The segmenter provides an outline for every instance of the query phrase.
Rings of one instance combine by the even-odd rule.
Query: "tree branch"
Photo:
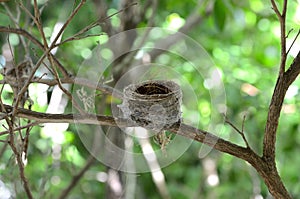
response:
[[[114,118],[110,116],[87,114],[83,115],[79,114],[56,114],[42,113],[29,110],[28,109],[18,108],[15,116],[24,119],[35,120],[36,123],[64,123],[87,124],[91,124],[111,126],[128,127],[134,127],[137,126],[128,120],[120,118]],[[250,149],[239,146],[223,139],[212,134],[206,131],[201,130],[185,124],[181,123],[182,124],[175,125],[168,130],[172,131],[172,132],[183,136],[197,141],[208,145],[220,151],[233,155],[242,159],[247,160],[247,158],[250,153],[255,153]],[[9,115],[9,114],[14,108],[8,105],[4,105],[5,109],[0,111]]]
[[[0,26],[0,32],[13,33],[24,36],[25,37],[29,40],[34,44],[38,46],[41,50],[44,50],[44,47],[42,43],[28,32],[26,30],[19,28],[14,28],[2,26]],[[62,73],[65,77],[69,77],[70,75],[66,69],[64,67],[50,51],[49,53],[50,55]]]
[[[263,158],[265,158],[269,164],[269,168],[276,168],[275,161],[275,152],[276,134],[278,126],[278,123],[283,102],[287,91],[289,87],[294,81],[298,75],[300,71],[300,51],[287,71],[285,71],[286,59],[287,59],[286,44],[285,22],[286,18],[287,4],[287,0],[284,0],[282,13],[281,14],[274,0],[271,0],[272,6],[279,20],[281,28],[281,57],[280,68],[278,77],[269,108],[267,120],[265,130],[263,145]]]
[[[277,81],[271,101],[269,108],[267,121],[265,129],[265,132],[263,144],[263,157],[268,160],[269,163],[275,164],[275,151],[276,133],[278,126],[278,122],[280,115],[281,110],[285,95],[290,85],[293,83],[300,72],[300,50],[298,54],[291,65],[288,70],[278,77]]]
[[[279,74],[273,94],[269,108],[267,121],[265,129],[264,143],[263,148],[263,157],[267,158],[270,162],[275,163],[275,151],[276,133],[278,125],[278,121],[279,119],[283,101],[288,87],[285,82],[283,77],[285,70],[286,52],[285,23],[285,15],[286,9],[282,10],[285,11],[281,14],[274,0],[271,0],[272,7],[278,18],[280,23],[281,31],[281,60]]]
[[[240,146],[225,140],[206,131],[201,130],[183,123],[175,125],[168,129],[165,129],[174,133],[185,137],[205,144],[221,152],[223,152],[244,160],[250,163],[258,172],[262,176],[272,195],[276,198],[285,198],[289,199],[290,197],[281,180],[275,167],[270,168],[269,162],[263,157],[259,157],[256,153],[249,148]],[[26,119],[35,120],[36,123],[65,123],[88,124],[104,125],[108,126],[129,127],[133,127],[136,125],[125,119],[119,118],[114,118],[110,116],[97,115],[89,114],[84,115],[78,114],[53,114],[41,113],[21,108],[18,108],[16,112],[15,117]],[[0,111],[9,116],[11,111],[13,110],[13,107],[4,104]]]
[[[263,164],[258,167],[260,168],[258,171],[263,178],[270,191],[275,198],[291,198],[288,193],[282,182],[277,170],[275,160],[275,154],[276,134],[281,110],[285,95],[289,87],[294,81],[299,74],[300,70],[300,51],[289,68],[284,74],[279,76],[277,81],[271,101],[269,108],[268,116],[265,131],[263,145],[263,157],[262,155]],[[263,177],[268,176],[270,177]]]
[[[95,161],[95,158],[91,155],[90,155],[86,163],[83,168],[79,171],[79,173],[74,176],[73,177],[71,181],[67,187],[63,190],[58,198],[59,199],[63,199],[67,197],[67,196],[71,191],[71,190],[75,188],[75,187],[78,183],[81,178],[84,174],[92,165]]]
[[[284,71],[285,73],[285,68],[287,56],[286,47],[286,18],[287,4],[287,0],[284,0],[282,13],[281,14],[274,0],[271,0],[272,7],[276,14],[278,18],[280,23],[281,37],[281,59],[280,66],[279,75],[283,75]]]
[[[88,87],[89,88],[98,90],[104,93],[112,95],[117,98],[121,99],[123,98],[123,94],[119,91],[103,84],[99,84],[94,82],[87,79],[76,77],[70,77],[68,78],[61,78],[60,81],[61,83],[66,84],[64,83],[70,84],[74,84]],[[34,78],[31,82],[34,83],[39,83],[46,84],[50,86],[53,86],[58,84],[57,80],[45,79]],[[1,85],[1,80],[0,83]]]
[[[297,55],[294,59],[292,64],[291,64],[289,68],[285,73],[286,83],[289,85],[291,85],[295,80],[299,74],[300,72],[300,50]]]
[[[245,136],[244,131],[244,126],[245,118],[246,118],[244,114],[242,126],[242,130],[239,130],[231,121],[230,122],[226,116],[225,117],[225,122],[229,124],[236,132],[240,134],[242,138],[245,143],[247,148],[250,148],[250,146]]]

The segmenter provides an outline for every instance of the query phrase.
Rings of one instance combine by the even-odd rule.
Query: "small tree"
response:
[[[93,145],[87,147],[90,153],[81,170],[72,177],[67,178],[70,182],[63,188],[59,187],[60,194],[56,197],[65,198],[95,162],[95,157],[107,164],[107,198],[127,197],[121,190],[125,190],[123,169],[119,170],[110,166],[122,164],[115,158],[108,158],[117,156],[124,157],[126,148],[126,136],[123,128],[132,127],[132,122],[120,115],[117,106],[123,100],[122,88],[133,82],[131,77],[145,76],[138,81],[165,77],[169,79],[167,68],[163,71],[167,74],[151,74],[150,67],[154,68],[153,64],[161,64],[158,60],[163,55],[174,56],[176,60],[187,59],[202,58],[202,64],[211,63],[205,54],[199,51],[191,52],[199,47],[192,48],[186,35],[202,23],[208,23],[212,14],[216,27],[221,31],[226,23],[226,10],[228,6],[222,1],[199,1],[193,11],[189,13],[184,22],[176,15],[170,16],[178,20],[178,31],[163,33],[159,39],[152,39],[163,29],[145,28],[154,26],[158,9],[162,10],[163,3],[155,0],[142,3],[129,0],[120,2],[120,7],[118,11],[109,9],[110,3],[103,1],[88,2],[84,1],[76,2],[72,5],[68,2],[63,2],[64,6],[68,6],[68,10],[61,15],[63,21],[45,23],[52,14],[50,5],[56,1],[41,4],[37,0],[25,2],[21,1],[1,3],[3,11],[7,17],[1,23],[5,26],[0,26],[1,37],[2,56],[0,62],[2,66],[1,95],[0,105],[2,121],[2,144],[1,157],[10,150],[17,162],[21,182],[28,198],[41,197],[46,193],[34,191],[30,182],[32,176],[25,174],[27,157],[35,155],[27,150],[33,142],[38,141],[32,134],[40,131],[40,125],[50,123],[89,124],[77,130],[86,132],[81,139],[87,134],[95,132]],[[287,63],[288,55],[291,49],[287,47],[287,38],[290,32],[286,30],[286,21],[288,1],[284,0],[280,9],[276,2],[271,0],[271,5],[280,23],[281,51],[279,71],[269,107],[264,131],[262,155],[256,152],[247,139],[244,130],[245,117],[241,129],[237,128],[225,115],[225,121],[241,136],[245,146],[234,143],[208,131],[199,129],[185,123],[185,118],[179,123],[161,130],[155,137],[163,152],[167,147],[167,143],[172,142],[172,134],[179,135],[205,144],[218,151],[232,155],[249,163],[262,178],[272,196],[276,198],[291,198],[280,177],[276,165],[276,137],[279,119],[286,93],[290,86],[296,79],[300,71],[300,54],[298,53],[291,63]],[[34,88],[41,89],[40,85],[48,85],[47,92],[53,96],[55,92],[62,92],[56,96],[68,99],[63,109],[55,108],[59,111],[71,113],[49,113],[42,107],[37,107],[37,97],[28,92]],[[164,180],[156,182],[155,173],[160,170],[158,163],[150,163],[145,155],[154,181],[162,198],[170,198]],[[117,155],[113,147],[97,140],[97,125],[104,126],[106,135],[112,143],[122,149]],[[82,57],[87,58],[79,68],[77,63],[83,61],[75,56],[77,49],[77,42],[87,42],[90,48],[80,51]],[[191,57],[182,57],[172,54],[176,48],[176,44],[185,49]],[[59,147],[53,144],[52,149],[53,165],[55,165],[55,154]],[[120,190],[116,190],[112,183],[115,178],[120,182]],[[162,153],[161,159],[172,157],[172,153],[169,149],[166,154]],[[145,153],[143,148],[147,143],[140,138],[141,154]],[[93,9],[93,5],[99,15],[97,19],[88,9]],[[99,63],[107,66],[96,71]],[[82,20],[87,26],[81,27],[77,26]],[[45,187],[48,179],[39,186]],[[36,160],[29,158],[29,165]],[[224,108],[218,114],[227,113]],[[94,77],[96,72],[96,77],[100,77],[96,83]],[[210,68],[201,68],[209,71],[214,74]],[[139,64],[149,68],[138,68]],[[55,183],[56,178],[48,177]],[[207,81],[207,77],[199,77],[199,81],[203,78]],[[74,127],[66,127],[75,132]],[[71,44],[74,51],[69,52]],[[113,60],[107,64],[104,60]],[[181,40],[186,45],[180,46]],[[148,45],[153,45],[148,52]],[[222,80],[216,73],[217,80]],[[45,102],[49,107],[52,102]],[[295,42],[300,32],[292,42]],[[102,155],[101,150],[107,150]],[[104,137],[98,137],[100,141]],[[53,28],[53,33],[49,27]],[[149,73],[143,71],[147,69]]]

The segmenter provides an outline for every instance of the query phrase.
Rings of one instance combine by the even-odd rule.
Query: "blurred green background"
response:
[[[215,1],[202,1],[198,11],[203,17],[200,23],[186,33],[201,45],[209,54],[221,75],[226,94],[227,118],[240,128],[245,115],[245,134],[251,146],[257,153],[261,154],[264,128],[269,104],[276,81],[280,59],[280,26],[269,1],[253,0],[249,1],[227,0],[217,0]],[[264,183],[252,167],[243,161],[231,156],[213,150],[205,158],[199,158],[198,154],[202,144],[194,141],[186,152],[176,161],[162,170],[164,174],[169,195],[174,199],[197,198],[213,199],[218,198],[271,198]],[[89,155],[78,136],[74,125],[64,126],[53,125],[47,131],[35,126],[31,132],[26,173],[35,198],[57,198],[62,190],[69,184],[72,178],[84,165]],[[289,89],[284,103],[277,136],[276,157],[278,169],[285,185],[294,198],[300,198],[300,176],[299,172],[300,158],[297,154],[300,146],[300,99],[299,90],[300,82],[298,78]],[[182,26],[198,4],[196,0],[187,1],[177,0],[157,1],[157,8],[153,17],[153,26],[177,30]],[[201,117],[198,127],[206,129],[210,122],[212,110],[209,93],[206,88],[202,77],[183,67],[177,70],[186,79],[196,92],[201,92],[201,99],[192,106],[195,109],[184,108],[183,116],[192,122],[193,118]],[[107,167],[99,162],[92,165],[69,195],[68,198],[107,198],[105,175],[107,177]],[[98,44],[99,37],[91,37],[64,44],[58,49],[56,56],[72,74],[76,74],[79,65],[92,53],[92,49]],[[55,24],[65,21],[71,11],[78,2],[52,0],[38,2],[43,11],[41,17],[46,38],[50,40]],[[0,179],[11,192],[16,192],[16,198],[23,198],[24,192],[19,179],[19,173],[10,149],[0,142]],[[100,14],[96,1],[87,1],[65,31],[62,38],[67,38],[97,19]],[[150,173],[136,174],[136,188],[132,196],[139,198],[157,199],[162,197],[158,192]],[[14,23],[7,15],[8,8],[15,17],[20,12],[19,27],[28,29],[28,22],[23,11],[18,8],[14,0],[0,4],[0,25],[15,27]],[[292,42],[300,26],[300,1],[289,1],[286,28],[290,33],[287,39],[288,48]],[[44,112],[48,107],[52,90],[32,83],[30,94],[34,102],[33,110]],[[19,37],[15,34],[0,33],[1,55],[8,38],[15,51],[16,60],[21,59],[23,51],[17,50],[20,43]],[[225,126],[220,136],[240,145],[244,145],[243,140],[231,127]],[[158,57],[164,64],[173,65],[181,62],[180,58],[166,53]],[[108,14],[112,14],[120,10],[120,1],[106,1]],[[1,97],[6,104],[12,104],[12,90],[6,85]],[[145,11],[145,19],[138,23],[136,27],[146,27],[153,10],[151,6]],[[297,39],[288,57],[288,65],[292,62],[293,58],[300,49],[300,43]],[[114,15],[110,20],[113,27],[117,29],[120,25],[120,15]],[[97,34],[105,31],[97,26],[88,33]],[[34,27],[27,30],[40,39],[38,30]],[[151,1],[140,1],[136,7],[142,7]],[[104,113],[110,114],[110,106],[108,102]],[[70,104],[66,104],[65,113],[72,110]],[[36,49],[32,49],[31,56],[41,53]],[[104,33],[100,40],[104,43],[107,38]],[[46,97],[42,99],[39,93],[42,89]],[[31,1],[27,5],[32,13]],[[204,15],[209,6],[213,9]],[[134,147],[138,151],[140,147],[137,143]]]

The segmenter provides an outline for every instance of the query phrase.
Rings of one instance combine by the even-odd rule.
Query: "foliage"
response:
[[[280,57],[280,35],[279,24],[269,1],[258,1],[216,0],[214,5],[205,0],[199,10],[199,14],[204,12],[209,5],[214,8],[211,12],[204,16],[201,24],[189,30],[187,34],[202,45],[212,58],[222,76],[226,91],[227,117],[240,128],[244,124],[245,134],[251,147],[262,155],[262,140],[269,105],[276,79]],[[270,197],[267,188],[253,168],[243,161],[228,155],[213,151],[206,157],[200,160],[198,154],[202,144],[194,142],[176,162],[163,169],[170,197],[175,199],[192,198],[231,198],[236,195],[242,198]],[[53,125],[50,130],[37,126],[30,131],[28,162],[25,169],[34,198],[57,198],[83,166],[89,157],[89,153],[81,142],[78,131],[74,125],[65,126]],[[288,91],[284,104],[277,136],[277,165],[282,179],[290,193],[296,198],[300,190],[300,178],[298,174],[300,159],[296,154],[300,144],[299,129],[300,109],[299,90],[300,83],[297,79]],[[203,79],[187,67],[175,68],[189,83],[199,95],[199,101],[189,107],[184,107],[183,116],[193,123],[193,118],[200,118],[199,127],[206,129],[209,125],[213,107],[210,106],[210,95]],[[57,56],[70,73],[76,74],[79,65],[91,54],[91,50],[100,43],[104,43],[110,35],[104,35],[77,40],[61,45],[57,52]],[[178,23],[183,25],[198,3],[194,1],[169,0],[171,1],[158,1],[158,7],[153,17],[155,26],[179,29]],[[105,179],[107,167],[98,161],[90,167],[67,198],[104,198],[106,191]],[[72,1],[39,1],[39,7],[44,9],[41,17],[46,38],[49,42],[56,23],[64,22],[77,4]],[[24,198],[24,192],[19,179],[18,167],[11,151],[1,142],[0,179],[8,189],[16,193],[15,198]],[[73,35],[97,19],[100,14],[95,3],[88,0],[69,25],[63,35],[63,40]],[[135,198],[161,198],[149,172],[137,175]],[[33,84],[30,88],[30,94],[34,103],[32,110],[43,112],[47,110],[53,90]],[[300,5],[297,1],[290,1],[288,5],[287,21],[288,41],[290,45],[296,34],[300,21],[297,15]],[[14,49],[16,63],[22,60],[24,52],[18,50],[21,40],[16,34],[1,33],[0,37],[1,55],[3,53],[8,40]],[[8,9],[16,16],[19,8],[14,0],[0,5],[0,25],[16,27],[6,14]],[[240,145],[245,145],[240,135],[229,126],[224,126],[221,137]],[[184,63],[179,56],[166,53],[157,58],[164,64],[175,66]],[[6,84],[0,97],[5,104],[12,104],[13,96],[11,88]],[[30,43],[30,54],[36,63],[43,52]],[[107,1],[108,13],[113,14],[119,10],[119,1]],[[108,96],[99,97],[99,102],[107,102],[103,112],[111,115]],[[120,13],[109,18],[113,27],[120,27]],[[292,62],[300,42],[296,41],[287,61]],[[19,23],[21,28],[27,28],[28,20],[23,11]],[[103,28],[97,26],[85,34],[99,34],[104,32]],[[137,27],[146,27],[148,22],[145,18]],[[32,29],[32,34],[40,39],[38,29]],[[65,108],[65,112],[73,111],[69,102]],[[151,8],[145,11],[149,19],[151,15]],[[141,150],[139,145],[135,143],[135,151]],[[85,127],[87,132],[92,131],[94,127]],[[145,0],[135,6],[145,6]],[[126,174],[125,184],[132,174]],[[1,140],[6,140],[8,136],[2,136]],[[215,177],[215,181],[209,181],[210,177]],[[6,131],[5,127],[1,127],[1,131]],[[32,7],[29,0],[27,6]]]

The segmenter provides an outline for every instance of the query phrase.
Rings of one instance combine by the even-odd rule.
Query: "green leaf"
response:
[[[214,6],[214,13],[213,11],[214,22],[216,27],[219,31],[223,31],[225,26],[226,15],[226,11],[227,11],[226,7],[223,1],[224,0],[216,0]]]

